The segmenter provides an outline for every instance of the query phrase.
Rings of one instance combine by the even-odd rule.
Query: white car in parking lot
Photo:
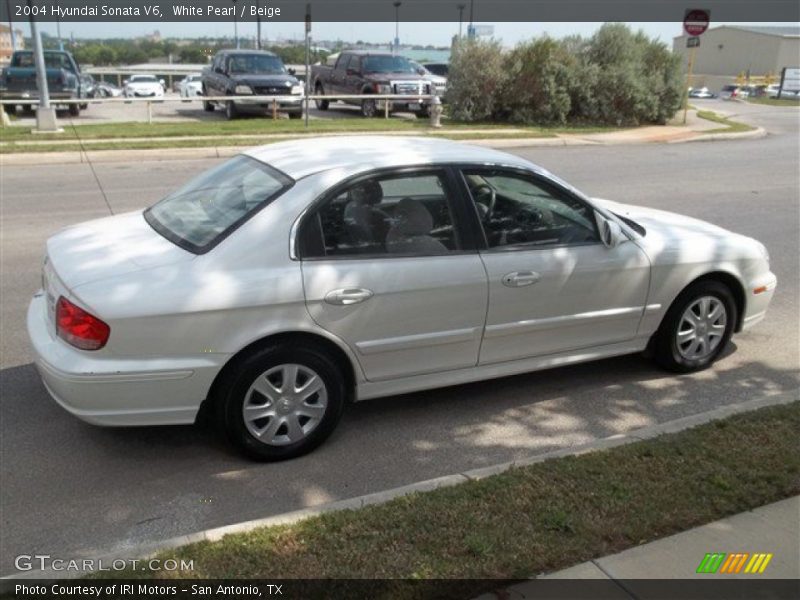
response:
[[[144,97],[163,98],[164,94],[163,82],[152,75],[133,75],[124,83],[124,95],[129,98]]]
[[[198,73],[199,74],[188,75],[179,82],[179,93],[181,97],[185,98],[198,96],[202,96],[202,75]]]
[[[42,379],[55,401],[79,418],[101,425],[192,424],[202,407],[246,454],[266,461],[287,458],[312,450],[332,432],[347,401],[370,399],[648,350],[665,369],[684,373],[707,367],[718,358],[733,334],[763,319],[776,286],[765,247],[758,241],[685,216],[590,198],[540,167],[514,155],[443,140],[363,136],[295,141],[254,148],[200,175],[152,207],[67,228],[47,240],[42,289],[31,301],[26,322]]]

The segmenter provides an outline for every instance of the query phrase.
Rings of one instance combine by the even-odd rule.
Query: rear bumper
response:
[[[36,356],[36,365],[47,391],[60,406],[73,415],[92,424],[114,426],[188,424],[193,422],[214,378],[227,359],[227,355],[207,355],[200,357],[172,358],[122,359],[103,354],[96,354],[75,349],[55,336],[46,315],[44,296],[38,293],[30,303],[27,316],[27,328]]]

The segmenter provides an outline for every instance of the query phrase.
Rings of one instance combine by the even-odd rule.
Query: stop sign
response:
[[[686,11],[684,22],[684,29],[689,36],[698,36],[705,32],[709,25],[710,15],[708,10],[696,9]]]

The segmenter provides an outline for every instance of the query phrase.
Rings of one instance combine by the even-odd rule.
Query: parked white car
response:
[[[186,98],[198,96],[202,96],[202,82],[201,84],[202,74],[196,74],[188,75],[179,82],[179,92],[181,97]]]
[[[200,175],[152,207],[67,228],[47,240],[42,289],[30,302],[27,323],[41,377],[54,400],[78,418],[101,425],[191,424],[203,407],[247,455],[270,461],[299,455],[319,445],[333,430],[347,401],[370,399],[648,350],[662,367],[682,373],[707,367],[720,355],[732,334],[763,320],[776,286],[765,247],[758,241],[685,216],[590,198],[536,165],[506,153],[443,140],[364,136],[293,141],[252,149]]]
[[[129,98],[144,97],[163,98],[164,94],[163,82],[152,75],[132,75],[129,79],[125,81],[124,88],[124,95]]]

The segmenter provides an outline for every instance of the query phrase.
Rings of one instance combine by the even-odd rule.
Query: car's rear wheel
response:
[[[69,104],[69,108],[68,111],[70,116],[75,117],[79,116],[80,114],[81,109],[81,105],[72,103],[74,104]]]
[[[342,414],[345,396],[344,380],[335,362],[325,353],[310,346],[274,345],[260,350],[244,358],[230,377],[220,388],[224,396],[218,400],[225,431],[232,442],[245,454],[258,460],[272,461],[288,459],[307,453],[319,445],[332,433]]]
[[[328,110],[329,106],[329,100],[323,100],[317,99],[315,102],[318,109],[321,110]],[[319,96],[324,95],[324,88],[318,84],[315,89],[315,95]]]
[[[16,114],[16,105],[10,104],[8,104],[3,106],[3,107],[5,111],[8,115],[12,115]]]
[[[700,370],[709,366],[718,358],[731,338],[737,319],[737,307],[730,289],[719,281],[706,280],[698,282],[690,286],[679,295],[668,311],[654,341],[654,355],[657,363],[666,369],[677,372],[688,372]]]

